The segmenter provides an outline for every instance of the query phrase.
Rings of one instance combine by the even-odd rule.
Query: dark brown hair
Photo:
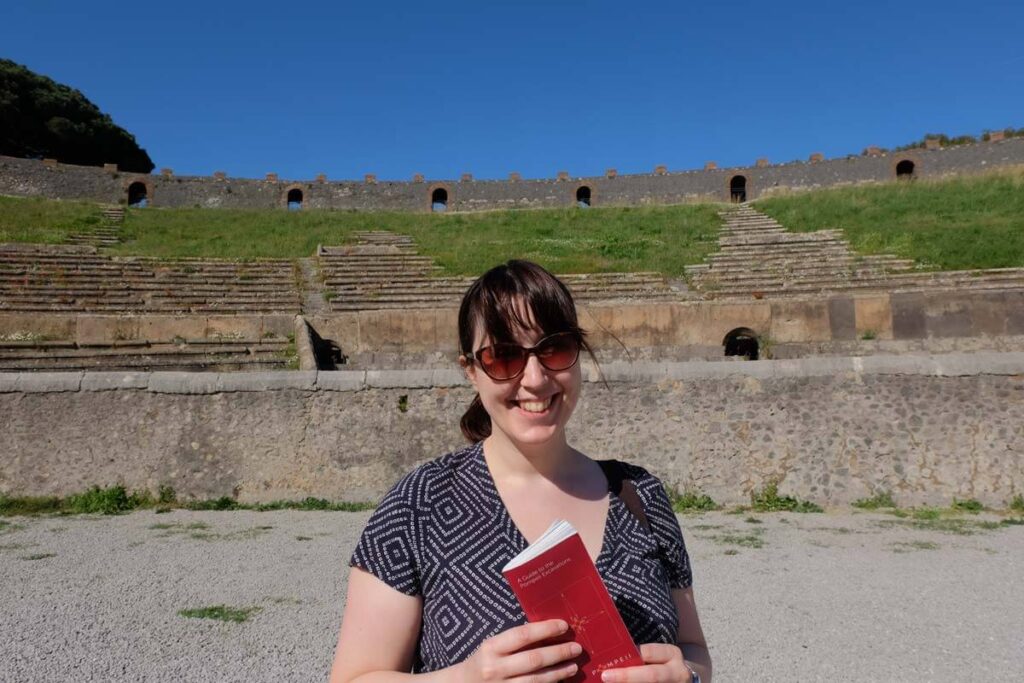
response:
[[[574,303],[568,288],[552,274],[537,264],[523,260],[511,260],[486,272],[470,286],[461,303],[458,319],[460,355],[471,353],[478,331],[482,330],[486,339],[493,343],[516,343],[516,333],[534,329],[528,314],[532,314],[532,321],[544,336],[562,332],[572,332],[577,335],[582,348],[593,357],[592,351],[586,341],[586,332],[579,327]],[[482,440],[491,434],[491,420],[477,394],[461,419],[460,426],[465,437],[472,443]]]

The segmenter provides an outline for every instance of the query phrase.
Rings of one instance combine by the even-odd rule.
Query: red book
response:
[[[502,571],[520,602],[529,621],[533,622],[556,618],[565,620],[570,626],[568,634],[559,640],[576,640],[583,648],[583,652],[576,660],[580,671],[569,682],[600,681],[600,672],[607,669],[643,665],[642,658],[579,535],[569,522],[558,520],[536,541],[509,562]]]

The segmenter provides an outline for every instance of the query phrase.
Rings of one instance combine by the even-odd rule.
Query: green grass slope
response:
[[[0,196],[0,242],[60,243],[70,234],[78,230],[99,225],[102,221],[100,206],[94,203],[50,200],[41,198],[17,198]]]
[[[793,231],[811,231],[826,228],[842,228],[855,250],[864,254],[889,253],[916,260],[927,268],[953,269],[1024,267],[1024,167],[977,175],[937,180],[918,179],[908,182],[835,188],[758,200],[754,205]]]
[[[421,253],[435,259],[451,275],[473,275],[509,258],[529,258],[560,273],[652,270],[681,277],[685,264],[698,263],[715,248],[720,222],[714,204],[664,207],[531,210],[454,214],[363,213],[317,210],[308,211],[209,209],[128,209],[123,230],[126,241],[111,251],[125,255],[243,259],[264,258],[293,258],[310,256],[318,244],[337,245],[354,242],[353,232],[364,230],[387,230],[413,237]],[[0,241],[57,242],[74,229],[99,222],[99,208],[88,204],[0,197]]]

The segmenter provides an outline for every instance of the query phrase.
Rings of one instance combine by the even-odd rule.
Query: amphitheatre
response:
[[[643,452],[646,465],[679,491],[704,494],[723,504],[743,503],[767,486],[823,506],[841,506],[885,492],[902,506],[943,505],[966,499],[1001,510],[1024,492],[1024,258],[978,264],[951,248],[933,259],[858,242],[850,225],[806,220],[801,207],[837,192],[854,192],[866,208],[879,191],[911,204],[960,183],[975,189],[998,181],[1023,196],[1024,138],[997,133],[973,144],[942,146],[936,140],[902,152],[871,148],[847,157],[724,168],[709,162],[704,169],[580,177],[478,179],[337,180],[177,176],[170,168],[151,174],[0,156],[0,207],[7,216],[0,248],[0,414],[5,429],[0,459],[0,494],[56,497],[118,482],[131,490],[173,489],[182,500],[229,497],[245,504],[316,497],[349,502],[374,501],[411,466],[459,446],[458,417],[472,396],[455,362],[455,315],[460,297],[475,272],[515,255],[550,263],[574,292],[599,361],[585,364],[585,398],[571,427],[576,443],[599,458]],[[471,262],[461,251],[467,244],[500,246]],[[967,211],[986,214],[984,198]]]

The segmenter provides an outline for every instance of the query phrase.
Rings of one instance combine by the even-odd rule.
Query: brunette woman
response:
[[[470,445],[418,467],[395,485],[372,515],[352,557],[346,607],[330,681],[334,682],[441,681],[561,681],[575,677],[580,646],[574,642],[550,643],[569,629],[561,619],[528,624],[500,569],[559,518],[569,521],[578,531],[640,651],[646,665],[603,671],[602,681],[687,683],[711,680],[711,663],[695,604],[689,560],[679,525],[660,481],[640,467],[612,461],[596,462],[567,443],[565,428],[581,395],[580,350],[590,351],[567,287],[540,266],[524,261],[510,261],[485,273],[466,292],[459,313],[460,363],[477,394],[460,424]],[[620,479],[627,481],[632,502],[622,493]]]

